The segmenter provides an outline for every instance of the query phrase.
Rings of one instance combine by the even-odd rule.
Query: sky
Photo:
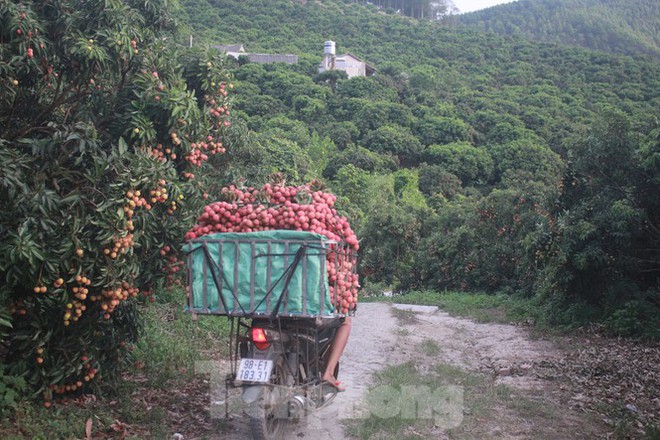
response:
[[[508,3],[514,0],[453,0],[453,2],[458,9],[459,9],[461,13],[470,12],[504,3]]]

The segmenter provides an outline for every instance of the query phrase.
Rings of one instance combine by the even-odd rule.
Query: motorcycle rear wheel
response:
[[[286,439],[285,435],[290,424],[287,415],[288,409],[286,395],[282,388],[275,386],[264,386],[261,396],[248,408],[249,424],[252,435],[255,440],[275,440]],[[274,365],[271,377],[271,384],[281,386],[285,386],[287,382],[285,369],[283,365],[283,360],[279,359]]]

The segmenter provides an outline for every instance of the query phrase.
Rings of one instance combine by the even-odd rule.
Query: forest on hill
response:
[[[180,3],[168,0],[91,2],[84,0],[0,3],[0,286],[0,413],[15,409],[19,398],[39,399],[49,409],[54,402],[115,386],[129,369],[141,370],[132,351],[163,339],[159,330],[145,330],[148,303],[184,299],[184,240],[209,203],[233,196],[222,189],[229,185],[258,187],[267,182],[326,185],[360,240],[359,269],[365,293],[419,290],[424,297],[439,298],[440,292],[497,294],[524,309],[520,315],[550,324],[574,326],[600,321],[614,334],[658,339],[660,332],[660,66],[653,57],[633,57],[485,33],[472,28],[403,15],[384,5],[345,0],[185,0]],[[337,69],[318,73],[326,40],[336,41],[339,56],[347,52],[369,63],[376,75],[351,77]],[[250,53],[296,54],[298,63],[259,64],[247,57],[229,58],[209,46],[239,43]],[[152,353],[156,362],[173,354],[168,343]],[[158,329],[171,329],[171,320],[150,314]],[[346,243],[358,246],[351,234]]]
[[[185,0],[181,17],[199,44],[243,44],[248,52],[291,53],[300,56],[297,65],[227,62],[235,83],[233,142],[222,166],[228,182],[244,179],[255,186],[276,171],[284,172],[291,183],[322,177],[336,193],[362,239],[361,271],[369,286],[392,286],[397,289],[450,289],[507,293],[532,298],[545,308],[544,318],[556,324],[576,324],[600,318],[618,333],[656,335],[660,326],[660,208],[656,195],[660,187],[660,145],[659,114],[660,66],[652,59],[641,59],[482,33],[472,29],[385,13],[375,6],[348,1]],[[376,76],[348,78],[340,72],[317,73],[325,40],[337,41],[337,53],[351,52],[377,69]]]
[[[451,18],[460,24],[471,26],[480,30],[507,36],[518,36],[538,41],[551,42],[584,47],[596,50],[631,55],[647,55],[658,59],[660,55],[660,3],[654,0],[520,0]]]

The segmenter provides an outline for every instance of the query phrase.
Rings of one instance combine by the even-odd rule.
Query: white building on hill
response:
[[[335,41],[326,41],[324,45],[325,48],[323,60],[319,66],[319,73],[331,70],[338,70],[345,71],[349,78],[357,76],[371,76],[375,74],[376,70],[371,66],[357,57],[349,53],[337,56],[335,52]]]
[[[293,54],[274,54],[252,53],[246,52],[244,46],[241,44],[236,44],[234,45],[217,45],[212,47],[227,55],[237,59],[242,56],[246,57],[250,62],[257,63],[269,63],[280,62],[290,64],[297,64],[298,60],[298,56]]]

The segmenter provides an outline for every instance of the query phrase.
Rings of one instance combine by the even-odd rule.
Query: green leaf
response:
[[[128,145],[124,139],[123,137],[120,137],[118,141],[118,146],[119,154],[121,155],[125,154],[128,150]]]
[[[15,404],[16,392],[12,389],[8,389],[6,392],[4,399],[4,404],[9,406],[13,406]]]

